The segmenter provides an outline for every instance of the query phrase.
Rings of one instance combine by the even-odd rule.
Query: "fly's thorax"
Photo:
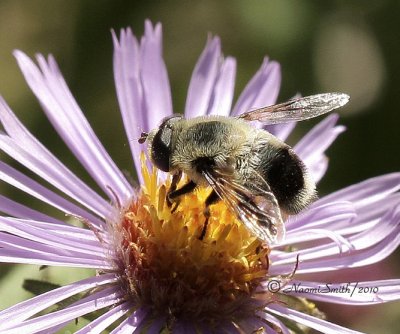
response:
[[[179,136],[176,137],[176,141],[173,152],[171,156],[171,168],[182,170],[191,177],[193,181],[202,183],[201,170],[204,168],[211,168],[220,167],[222,170],[234,168],[235,158],[237,153],[247,140],[249,126],[245,123],[239,120],[232,118],[217,116],[211,116],[207,117],[200,117],[188,120],[179,124]]]

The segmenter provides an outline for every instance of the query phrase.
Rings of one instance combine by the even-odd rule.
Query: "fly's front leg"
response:
[[[170,187],[167,194],[166,198],[166,202],[169,208],[170,207],[172,206],[172,202],[170,197],[171,193],[175,192],[178,184],[182,176],[182,172],[180,171],[179,171],[174,174],[173,175]]]
[[[210,215],[210,211],[209,206],[213,204],[214,204],[220,200],[220,198],[214,190],[208,195],[208,196],[205,201],[205,207],[204,212],[205,220],[201,233],[199,237],[199,240],[203,240],[207,231],[207,228]]]
[[[168,205],[171,206],[172,202],[176,203],[175,207],[170,212],[174,212],[178,206],[179,205],[179,201],[178,197],[191,192],[196,188],[197,184],[192,181],[190,181],[177,190],[176,188],[178,183],[182,175],[178,175],[180,176],[177,176],[175,182],[174,180],[174,176],[171,185],[171,187],[167,194],[167,203],[171,203]]]

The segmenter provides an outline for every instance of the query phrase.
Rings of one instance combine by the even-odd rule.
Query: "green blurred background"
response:
[[[399,1],[358,1],[354,0],[340,1],[242,0],[220,1],[117,1],[1,0],[0,8],[0,93],[32,132],[79,175],[86,179],[85,173],[55,134],[23,79],[12,55],[13,49],[20,49],[33,56],[37,52],[54,54],[73,93],[100,138],[120,167],[133,175],[128,146],[124,136],[113,84],[111,28],[131,27],[137,36],[142,35],[145,18],[162,22],[164,33],[164,55],[170,78],[175,112],[182,112],[192,69],[210,33],[221,36],[224,54],[236,57],[238,62],[236,90],[236,97],[260,65],[265,54],[282,64],[282,87],[279,100],[285,100],[299,92],[305,95],[328,91],[342,91],[351,94],[351,103],[340,112],[341,121],[348,129],[329,150],[330,164],[328,172],[319,185],[321,195],[370,177],[399,170],[400,161],[398,145],[400,141],[399,122],[400,65],[398,60],[400,48]],[[327,311],[329,319],[369,333],[397,333],[400,322],[399,303],[375,307],[363,307],[361,311],[346,307],[330,308],[322,304],[321,309]],[[68,269],[57,270],[51,269],[39,271],[37,266],[20,266],[0,265],[0,309],[30,296],[20,288],[24,278],[32,277],[50,279],[61,284],[85,277],[88,272]],[[400,277],[398,256],[391,256],[378,270],[377,278]],[[44,210],[48,208],[15,192],[4,184],[0,184],[2,193]],[[300,124],[288,143],[293,143],[318,121],[311,121]],[[351,280],[370,278],[371,269],[349,273]],[[1,152],[0,159],[9,161]]]

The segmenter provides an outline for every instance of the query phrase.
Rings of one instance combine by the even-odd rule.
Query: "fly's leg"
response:
[[[205,220],[201,233],[199,237],[199,240],[203,240],[206,234],[210,215],[210,211],[209,206],[213,204],[214,204],[220,200],[220,198],[214,190],[208,195],[208,196],[205,201],[205,207],[204,212]]]
[[[179,200],[174,200],[183,195],[191,192],[196,188],[197,184],[192,181],[190,181],[177,190],[176,188],[178,183],[180,179],[181,175],[177,176],[176,180],[174,182],[175,174],[174,176],[171,185],[171,187],[167,194],[167,202],[168,206],[172,206],[172,201],[176,203],[175,207],[170,212],[174,212],[179,204]]]
[[[172,202],[170,197],[172,193],[173,193],[176,191],[177,185],[179,182],[182,176],[182,172],[180,171],[179,171],[175,174],[173,174],[171,184],[166,197],[166,202],[169,208],[170,207],[172,206]]]

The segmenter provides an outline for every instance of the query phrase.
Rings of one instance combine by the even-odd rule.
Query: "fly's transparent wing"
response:
[[[214,169],[202,171],[203,175],[212,188],[225,203],[228,207],[246,227],[249,231],[261,240],[270,244],[274,244],[280,242],[284,238],[285,230],[277,200],[267,184],[262,187],[252,186],[252,189],[247,188],[236,181],[231,174],[227,175],[220,171]]]
[[[270,106],[250,111],[238,116],[238,118],[248,121],[259,121],[267,124],[265,125],[283,123],[294,121],[299,121],[319,116],[326,113],[343,106],[348,102],[350,98],[349,95],[342,93],[326,93],[304,97],[296,98],[283,103]]]

